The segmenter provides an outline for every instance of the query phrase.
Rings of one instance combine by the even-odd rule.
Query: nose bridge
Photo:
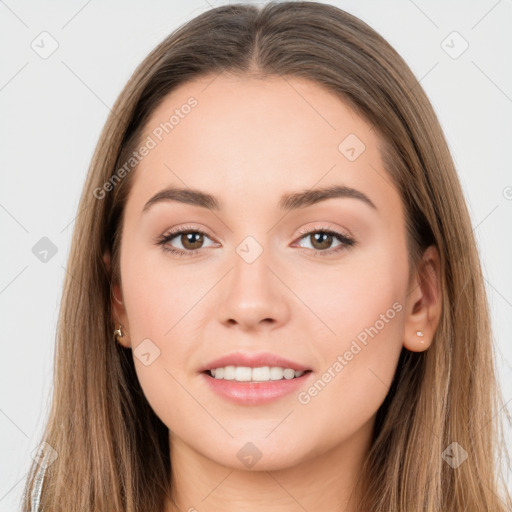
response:
[[[268,244],[262,245],[252,236],[247,236],[235,249],[236,255],[234,258],[233,286],[237,286],[246,287],[258,294],[264,293],[269,294],[271,286],[269,278],[270,271],[269,267],[271,256],[268,248]]]
[[[236,323],[246,327],[255,326],[263,320],[280,323],[286,320],[288,312],[284,288],[271,270],[274,265],[271,251],[253,236],[247,236],[236,246],[233,258],[233,269],[226,281],[226,288],[222,303],[219,309],[219,320],[223,322]]]

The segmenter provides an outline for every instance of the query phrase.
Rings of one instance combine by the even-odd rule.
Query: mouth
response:
[[[199,374],[210,391],[221,398],[237,405],[248,406],[262,406],[294,394],[308,385],[313,375],[313,371],[309,369],[297,370],[289,368],[270,366],[258,366],[254,367],[229,365],[224,367],[219,367],[201,371]]]

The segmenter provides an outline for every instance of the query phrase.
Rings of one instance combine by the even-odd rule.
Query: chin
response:
[[[294,445],[289,436],[285,436],[286,439],[276,436],[273,440],[256,437],[251,441],[251,436],[245,433],[242,440],[231,440],[221,453],[217,450],[212,453],[204,454],[214,462],[230,469],[248,471],[274,471],[285,470],[300,465],[307,458],[307,454],[303,452],[303,446],[300,451],[293,447]]]

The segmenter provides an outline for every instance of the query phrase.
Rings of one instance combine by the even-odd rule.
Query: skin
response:
[[[382,142],[376,132],[341,100],[315,83],[301,79],[235,77],[224,74],[187,83],[171,92],[149,118],[144,137],[193,96],[199,103],[141,162],[136,171],[124,213],[120,262],[121,283],[115,283],[114,321],[123,325],[125,335],[119,342],[133,350],[148,337],[161,353],[148,367],[134,356],[136,371],[146,397],[155,412],[169,428],[172,466],[172,500],[181,510],[228,511],[355,510],[362,491],[357,477],[369,446],[376,413],[388,392],[402,347],[418,352],[429,348],[440,316],[439,259],[435,248],[429,248],[413,280],[409,282],[404,212],[400,197],[382,163],[379,151]],[[197,371],[203,364],[234,350],[273,352],[310,367],[314,374],[308,387],[328,369],[366,327],[372,326],[397,302],[401,308],[334,378],[308,404],[300,404],[295,392],[263,406],[235,405],[210,391]],[[336,184],[353,187],[370,197],[376,209],[355,198],[334,198],[285,214],[277,207],[281,194]],[[170,185],[198,189],[216,196],[224,207],[216,212],[192,205],[169,201],[158,202],[142,214],[143,205],[156,193]],[[206,232],[197,255],[180,257],[164,251],[154,240],[181,226]],[[321,257],[321,244],[299,230],[321,231],[325,227],[355,238],[357,245],[332,253],[342,242],[334,238],[324,246],[332,254]],[[350,162],[337,147],[348,134],[356,134],[367,148],[356,160]],[[253,236],[264,250],[250,265],[235,250],[248,235]],[[247,442],[252,442],[263,456],[252,468],[245,467],[236,454]],[[186,251],[195,247],[179,236],[166,244]],[[165,510],[176,510],[168,497]]]

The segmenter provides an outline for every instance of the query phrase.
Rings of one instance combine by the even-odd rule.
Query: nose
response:
[[[270,266],[269,266],[265,251],[254,261],[249,263],[237,254],[234,258],[234,267],[223,281],[223,291],[218,309],[218,320],[228,327],[238,326],[243,332],[266,327],[272,330],[278,328],[286,323],[290,317],[289,298],[290,292],[278,277],[278,271]]]

